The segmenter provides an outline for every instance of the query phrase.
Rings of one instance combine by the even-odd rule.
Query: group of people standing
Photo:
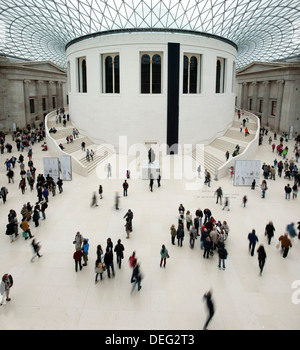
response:
[[[178,211],[178,224],[176,229],[175,224],[170,226],[171,240],[172,245],[175,245],[175,240],[177,237],[178,246],[182,247],[185,234],[185,230],[187,230],[189,239],[190,248],[193,249],[195,242],[199,236],[200,245],[200,249],[203,250],[203,258],[208,258],[213,256],[215,251],[218,253],[219,259],[218,267],[225,269],[226,268],[225,263],[228,253],[225,247],[225,242],[229,233],[229,227],[226,221],[218,221],[213,217],[210,209],[206,208],[202,211],[200,208],[196,209],[194,218],[189,210],[185,211],[184,205],[180,204]]]

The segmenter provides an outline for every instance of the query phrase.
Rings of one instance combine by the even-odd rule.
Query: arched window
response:
[[[86,93],[87,91],[87,72],[86,61],[85,58],[82,62],[82,92]]]
[[[114,59],[114,92],[116,93],[120,93],[120,59],[118,54]]]
[[[193,56],[192,56],[190,60],[190,93],[197,93],[197,80],[198,74],[197,76],[198,68],[198,62],[197,57]]]
[[[216,85],[215,89],[216,93],[224,93],[225,91],[225,59],[223,58],[217,58],[216,67]]]
[[[87,91],[87,65],[85,56],[77,59],[78,65],[78,92],[86,93]]]
[[[105,60],[105,92],[108,93],[113,93],[113,61],[111,56],[107,56]]]
[[[141,55],[141,94],[161,94],[161,76],[162,70],[161,66],[162,62],[162,55],[155,53],[145,53]]]
[[[188,93],[189,79],[189,58],[186,56],[184,56],[183,71],[183,93],[186,94]]]
[[[141,93],[150,93],[150,56],[146,54],[144,54],[141,59]]]
[[[184,54],[183,69],[183,93],[186,94],[193,94],[200,93],[200,88],[201,84],[200,80],[200,76],[201,66],[200,68],[201,61],[201,57],[202,56],[198,55]]]
[[[103,72],[104,70],[103,79],[103,92],[106,93],[120,93],[120,59],[118,54],[107,54],[103,56],[104,67]]]
[[[155,93],[160,94],[161,92],[161,56],[159,55],[154,55],[152,59],[152,93],[155,94]]]

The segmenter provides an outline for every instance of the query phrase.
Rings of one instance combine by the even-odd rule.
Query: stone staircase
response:
[[[233,122],[232,127],[228,129],[226,133],[222,136],[218,138],[213,141],[208,145],[204,146],[204,152],[196,152],[196,149],[193,150],[192,155],[193,159],[195,159],[196,163],[201,165],[210,172],[212,180],[216,174],[216,170],[226,163],[226,158],[225,154],[228,150],[230,155],[229,159],[232,159],[232,154],[234,151],[237,144],[240,146],[240,154],[243,153],[248,144],[254,139],[257,131],[258,126],[255,120],[251,118],[249,120],[246,124],[248,128],[250,135],[245,136],[244,129],[240,132],[240,127],[242,120],[235,116],[235,120]]]
[[[86,169],[88,173],[92,172],[99,164],[112,155],[112,152],[106,147],[95,143],[86,136],[80,134],[71,142],[67,143],[67,136],[73,135],[73,129],[74,127],[70,121],[66,123],[65,128],[62,123],[56,123],[55,115],[48,118],[47,124],[48,130],[55,127],[57,133],[50,133],[50,135],[55,141],[59,146],[61,143],[64,148],[63,151],[79,161],[82,166]],[[88,161],[86,158],[86,152],[82,148],[82,142],[85,142],[85,149],[94,150],[94,155],[93,160]]]

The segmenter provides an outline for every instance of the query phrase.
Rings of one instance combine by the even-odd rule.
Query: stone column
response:
[[[255,114],[257,113],[257,107],[258,91],[258,82],[252,82],[253,90],[252,105],[252,109]]]
[[[36,92],[37,110],[38,118],[39,120],[43,120],[43,111],[42,94],[42,86],[44,83],[44,81],[36,81]]]
[[[244,110],[248,110],[248,92],[249,86],[247,82],[243,82],[242,85],[242,109]]]
[[[47,86],[47,107],[48,113],[53,110],[52,101],[52,91],[53,81],[48,81]]]
[[[268,125],[269,107],[270,91],[270,87],[271,85],[269,81],[265,81],[263,82],[264,90],[264,94],[263,107],[263,111],[261,121],[262,126],[264,126]]]
[[[57,99],[57,107],[59,110],[62,106],[63,108],[63,95],[62,82],[58,81],[59,82],[56,82]]]
[[[31,81],[29,80],[24,80],[23,84],[24,88],[24,96],[25,114],[25,126],[30,123],[30,104],[29,89],[29,85]]]
[[[284,80],[279,80],[277,81],[278,87],[277,104],[276,108],[275,123],[275,131],[280,131],[280,127],[281,113],[282,104],[284,88]]]

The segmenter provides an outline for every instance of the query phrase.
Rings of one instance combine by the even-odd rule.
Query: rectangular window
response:
[[[29,101],[30,105],[30,111],[31,115],[33,113],[35,113],[35,103],[34,99],[30,99]]]
[[[272,116],[276,116],[277,101],[271,101],[271,114]]]
[[[215,92],[218,93],[224,93],[225,91],[225,80],[226,76],[225,75],[226,63],[226,59],[224,58],[217,57],[216,66],[216,85]]]
[[[186,94],[195,94],[200,93],[200,89],[201,83],[200,79],[201,77],[201,55],[195,54],[184,54],[183,67],[183,93]]]

